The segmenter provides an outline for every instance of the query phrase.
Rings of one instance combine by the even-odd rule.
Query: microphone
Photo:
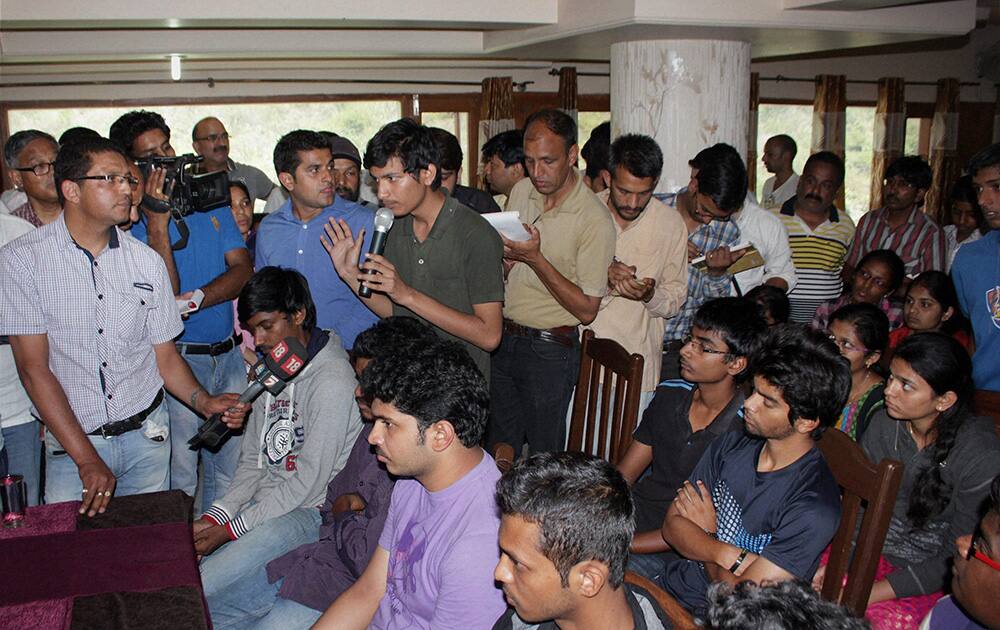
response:
[[[265,390],[276,396],[283,390],[287,382],[293,378],[308,363],[308,352],[296,337],[287,337],[282,341],[276,344],[268,354],[251,368],[251,379],[246,390],[238,397],[241,403],[251,403]],[[204,447],[215,448],[231,431],[223,422],[220,414],[215,414],[202,424],[195,436],[188,441],[192,451]]]
[[[388,232],[393,224],[394,216],[391,210],[383,207],[376,212],[374,219],[374,228],[373,237],[370,246],[369,253],[378,255],[382,255],[384,251]],[[365,298],[371,297],[372,291],[369,287],[362,284],[359,289],[359,296]],[[366,270],[366,274],[371,273]]]

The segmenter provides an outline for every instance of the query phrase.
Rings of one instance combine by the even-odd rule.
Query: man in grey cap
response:
[[[348,139],[331,132],[321,132],[321,134],[328,138],[334,162],[332,173],[334,180],[335,194],[346,200],[357,203],[363,206],[371,206],[370,202],[360,199],[360,191],[362,175],[362,162],[360,154],[355,145]]]

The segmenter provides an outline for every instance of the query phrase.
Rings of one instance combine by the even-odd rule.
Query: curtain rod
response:
[[[387,84],[463,86],[481,87],[482,82],[464,81],[426,80],[355,79],[279,78],[249,79],[208,79],[183,79],[176,81],[167,79],[106,80],[84,81],[57,81],[0,83],[1,88],[28,87],[108,86],[137,85],[198,84],[205,84],[212,89],[217,84],[304,83]],[[513,82],[513,86],[521,92],[535,81]]]
[[[816,78],[794,77],[788,77],[779,74],[772,77],[759,77],[759,81],[790,82],[799,82],[814,83]],[[904,81],[905,85],[914,86],[923,86],[936,87],[938,83],[930,81]],[[594,77],[610,77],[610,73],[588,72],[577,72],[577,76]],[[847,83],[851,84],[868,85],[878,85],[878,80],[857,80],[847,79]],[[980,86],[982,83],[972,82],[961,82],[960,86]],[[559,70],[554,68],[549,70],[549,75],[554,76],[559,75]]]

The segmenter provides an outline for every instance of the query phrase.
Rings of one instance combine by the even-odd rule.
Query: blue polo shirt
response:
[[[1000,231],[993,230],[978,240],[964,245],[959,249],[952,266],[951,273],[962,311],[971,322],[975,338],[976,350],[973,360],[973,377],[976,388],[1000,392]]]
[[[362,253],[369,251],[375,211],[335,196],[334,203],[308,222],[302,222],[293,213],[290,199],[262,220],[256,233],[255,265],[258,270],[269,265],[294,269],[306,276],[317,312],[317,323],[320,328],[336,331],[345,349],[352,348],[357,335],[375,323],[379,319],[339,277],[320,239],[330,218],[344,219],[355,237],[365,227],[365,236]]]
[[[229,205],[206,212],[195,212],[183,218],[191,234],[187,246],[173,252],[182,294],[196,290],[208,284],[228,269],[224,255],[231,250],[246,248],[243,239],[235,223]],[[200,310],[191,314],[185,322],[185,330],[177,341],[191,343],[216,343],[234,336],[234,317],[232,303],[227,301]],[[148,234],[144,216],[131,228],[131,235],[148,244]],[[177,243],[181,237],[175,222],[170,221],[169,232],[171,243]]]

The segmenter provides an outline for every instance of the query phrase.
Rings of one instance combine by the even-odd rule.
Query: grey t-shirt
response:
[[[247,187],[250,196],[252,200],[259,199],[266,200],[276,185],[269,178],[263,171],[251,165],[237,163],[230,160],[229,180],[241,180]]]

